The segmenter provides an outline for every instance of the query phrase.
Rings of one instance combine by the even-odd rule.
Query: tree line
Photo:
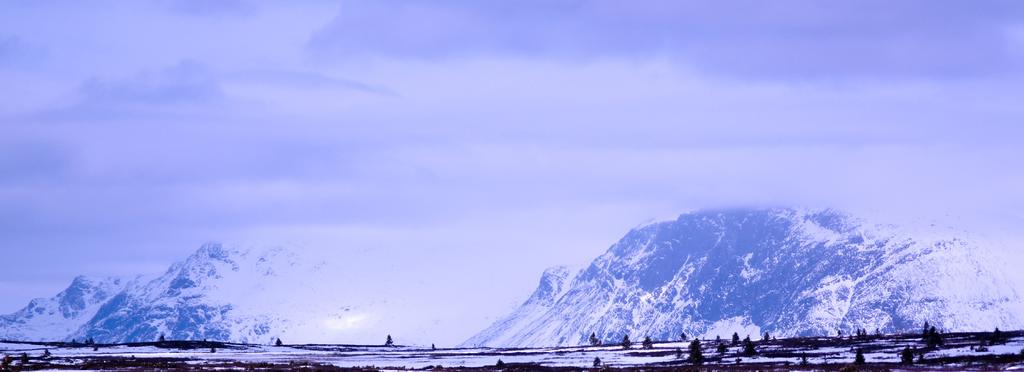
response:
[[[899,352],[899,358],[903,364],[908,365],[925,362],[924,357],[928,350],[933,350],[945,344],[944,336],[936,327],[925,322],[919,338],[925,347],[922,349],[909,345]],[[729,342],[724,342],[720,336],[716,336],[713,342],[714,351],[721,355],[727,354],[729,347],[737,347],[737,355],[752,357],[759,354],[758,344],[777,340],[766,331],[759,342],[753,341],[749,335],[741,340],[738,333],[734,332]],[[686,359],[689,363],[700,364],[705,360],[704,351],[705,346],[700,339],[694,338],[689,344],[686,352],[679,348],[675,350],[678,359]],[[979,345],[970,349],[978,351],[987,351],[986,345],[994,345],[1007,342],[1009,338],[998,327],[982,339]],[[885,336],[877,327],[873,333],[864,328],[859,328],[847,336],[851,339],[862,339]],[[867,364],[867,359],[862,348],[850,349],[854,354],[854,365],[860,365]],[[618,344],[623,350],[631,350],[635,344],[626,333]],[[597,336],[596,332],[592,332],[588,338],[590,346],[602,346],[606,343]],[[650,336],[646,336],[641,343],[642,349],[653,349],[655,342]],[[678,339],[668,342],[687,341],[687,335],[683,331]],[[800,364],[804,365],[808,364],[806,353],[800,356]],[[601,363],[600,358],[595,358],[593,366],[598,367]],[[837,332],[837,338],[845,338],[841,330]],[[1024,356],[1024,349],[1020,352]]]

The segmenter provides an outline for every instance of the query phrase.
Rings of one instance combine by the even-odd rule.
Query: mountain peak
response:
[[[223,261],[227,261],[232,252],[228,249],[227,250],[221,242],[208,242],[203,244],[192,254],[191,259],[209,259]]]
[[[56,296],[59,302],[59,307],[61,312],[65,318],[71,318],[76,317],[78,313],[86,309],[90,304],[94,304],[102,301],[108,298],[123,288],[124,279],[110,277],[104,278],[92,278],[80,275],[74,278],[71,284],[63,291]]]

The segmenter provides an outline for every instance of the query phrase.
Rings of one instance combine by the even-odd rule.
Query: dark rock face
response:
[[[622,340],[623,334],[666,340],[675,339],[681,334],[729,337],[734,332],[756,335],[767,331],[774,335],[824,335],[861,328],[889,331],[915,330],[925,319],[941,327],[990,329],[996,326],[1021,326],[1019,297],[999,273],[979,261],[977,248],[958,238],[923,241],[902,234],[893,227],[867,227],[854,218],[832,210],[802,211],[791,209],[738,209],[705,211],[685,214],[675,220],[636,228],[567,282],[558,298],[551,299],[546,280],[521,309],[467,341],[463,345],[512,346],[568,345],[585,344],[591,331],[606,341]],[[975,293],[959,293],[947,285],[967,277],[979,283]]]

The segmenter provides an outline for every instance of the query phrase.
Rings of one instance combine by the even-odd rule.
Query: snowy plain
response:
[[[541,348],[478,348],[436,349],[418,346],[372,346],[315,344],[283,346],[170,341],[162,344],[155,343],[90,346],[80,345],[8,342],[0,342],[0,353],[18,358],[23,352],[30,357],[30,366],[74,369],[92,365],[98,360],[115,361],[121,366],[145,365],[146,361],[171,361],[192,367],[245,366],[259,363],[265,366],[313,365],[346,368],[370,367],[388,369],[467,368],[493,368],[500,360],[507,365],[520,364],[542,367],[593,368],[595,358],[599,358],[602,367],[666,367],[691,365],[688,352],[689,342],[657,342],[649,349],[642,348],[639,341],[630,350],[618,345]],[[919,335],[871,336],[858,338],[838,337],[793,338],[754,342],[758,352],[753,356],[743,355],[743,345],[732,345],[730,340],[724,340],[726,352],[718,353],[716,340],[701,340],[704,364],[758,368],[767,366],[800,368],[805,357],[809,366],[839,366],[854,363],[856,350],[862,350],[868,364],[893,367],[900,366],[900,352],[906,347],[915,348],[915,361],[923,354],[923,362],[915,367],[950,369],[1001,369],[1024,368],[1024,332],[1006,332],[1005,341],[995,345],[985,345],[986,350],[978,351],[978,345],[987,344],[991,333],[960,333],[944,335],[945,345],[928,349]],[[43,352],[49,352],[49,358],[42,358]]]

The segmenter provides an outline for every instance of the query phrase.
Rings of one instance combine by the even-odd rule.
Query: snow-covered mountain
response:
[[[0,315],[0,339],[25,340],[55,340],[62,339],[76,331],[93,317],[102,305],[127,287],[131,281],[114,278],[88,278],[80,275],[74,279],[68,288],[51,298],[39,298],[32,300],[23,310],[7,315]]]
[[[258,343],[268,343],[278,338],[311,342],[347,342],[367,337],[359,333],[364,326],[389,320],[381,316],[380,308],[395,302],[365,301],[355,304],[339,266],[329,269],[327,261],[318,261],[281,247],[231,247],[216,243],[207,243],[186,259],[173,265],[164,273],[149,279],[121,280],[117,279],[93,280],[80,277],[67,289],[51,299],[37,299],[18,312],[0,317],[0,339],[29,340],[64,340],[93,338],[98,342],[154,341],[164,334],[167,339],[186,340],[213,340]],[[374,332],[373,339],[384,337]]]
[[[873,225],[834,210],[813,211],[790,209],[735,209],[701,211],[684,214],[675,220],[645,225],[634,229],[582,271],[571,274],[561,267],[545,272],[536,291],[518,310],[466,341],[463,346],[521,346],[576,345],[586,343],[591,331],[603,340],[615,342],[627,334],[634,338],[677,339],[683,331],[689,336],[730,337],[734,332],[755,337],[766,331],[777,336],[834,334],[860,328],[885,331],[916,331],[925,320],[947,330],[1024,329],[1024,306],[1002,267],[982,245],[963,238],[966,234],[931,227],[904,229],[889,225]]]

